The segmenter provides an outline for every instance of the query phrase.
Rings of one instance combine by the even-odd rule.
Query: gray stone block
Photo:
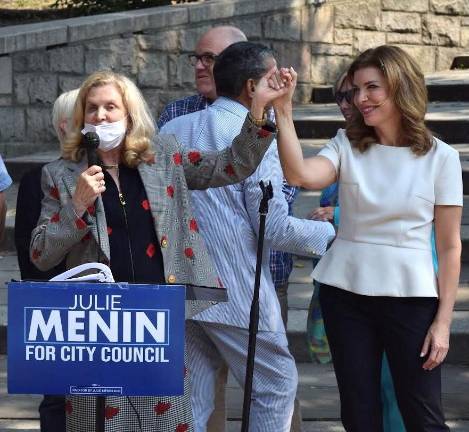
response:
[[[458,46],[460,41],[460,19],[457,17],[430,15],[426,15],[423,19],[422,25],[423,43],[431,45]]]
[[[13,63],[13,72],[30,72],[35,71],[44,72],[49,71],[49,52],[44,49],[39,50],[30,51],[22,52],[17,52],[12,55]]]
[[[13,89],[12,82],[12,58],[9,56],[0,57],[0,94],[11,94]]]
[[[353,30],[351,29],[335,29],[334,32],[334,43],[337,44],[347,44],[351,45],[353,42]]]
[[[71,72],[81,74],[85,72],[84,49],[83,45],[77,45],[71,46],[51,49],[49,52],[50,58],[50,70],[56,72]]]
[[[166,30],[168,27],[181,25],[189,23],[189,14],[187,8],[188,7],[168,6],[166,7],[162,7],[147,9],[139,11],[135,11],[134,14],[140,13],[143,15],[147,10],[148,28],[162,30]]]
[[[436,47],[436,63],[435,70],[439,71],[442,70],[446,70],[450,69],[451,63],[452,65],[453,60],[457,55],[462,54],[467,50],[463,48]]]
[[[331,84],[335,82],[339,75],[341,73],[350,65],[353,59],[352,57],[332,56],[317,55],[312,57],[311,66],[311,82],[315,84]]]
[[[295,90],[294,98],[294,102],[304,104],[309,103],[311,102],[312,92],[312,84],[298,84]]]
[[[244,32],[248,39],[253,40],[262,38],[262,27],[261,18],[257,16],[253,17],[244,19],[238,19],[233,21],[233,25],[240,29]]]
[[[14,93],[16,101],[21,105],[42,104],[53,104],[58,95],[58,80],[56,74],[37,74],[32,73],[28,74],[16,74],[14,77]]]
[[[57,140],[52,124],[51,115],[51,108],[26,108],[26,124],[27,122],[26,138],[34,142],[38,143],[38,147],[43,143],[53,142]]]
[[[0,107],[4,106],[5,107],[9,107],[12,105],[13,101],[13,99],[11,95],[0,95]]]
[[[422,24],[420,14],[416,13],[396,12],[382,12],[382,30],[391,32],[414,33],[420,33]]]
[[[422,43],[422,37],[420,33],[386,33],[386,43],[391,44],[413,44],[417,45]]]
[[[74,42],[102,38],[107,38],[111,36],[120,34],[131,33],[135,30],[133,25],[134,21],[125,13],[114,13],[110,14],[98,15],[93,16],[71,19],[68,26],[68,42]]]
[[[88,46],[89,49],[85,52],[85,72],[88,74],[98,70],[109,69],[115,70],[127,75],[136,75],[137,71],[137,42],[133,36],[129,38],[119,38],[109,39],[100,43],[93,43]]]
[[[168,64],[169,86],[176,88],[185,88],[193,86],[194,82],[194,67],[190,64],[186,55],[168,55]]]
[[[159,32],[155,34],[150,34],[138,35],[137,38],[138,47],[144,51],[153,51],[157,50],[170,52],[178,50],[179,46],[179,36],[178,31],[172,30],[170,31]]]
[[[331,55],[348,56],[352,56],[352,45],[340,45],[320,43],[316,43],[311,45],[311,51],[312,55],[320,54]]]
[[[315,42],[330,43],[334,42],[334,10],[332,6],[326,4],[321,6],[310,6],[303,11],[302,22],[302,41]]]
[[[461,37],[460,41],[461,47],[469,47],[469,28],[463,27],[461,29]]]
[[[440,14],[455,15],[469,15],[469,2],[466,0],[430,0],[430,10]]]
[[[283,66],[287,67],[292,66],[298,74],[298,81],[301,82],[310,83],[311,69],[311,53],[309,44],[286,42],[273,42],[272,45],[278,54],[277,58],[277,62]]]
[[[435,48],[431,46],[425,46],[396,44],[410,54],[419,65],[424,73],[429,73],[435,71]]]
[[[86,78],[86,76],[75,76],[63,75],[59,75],[58,78],[58,91],[59,95],[63,93],[64,92],[72,90],[80,87],[83,82]]]
[[[361,53],[367,49],[376,47],[382,45],[386,43],[386,34],[383,32],[377,32],[361,30],[356,30],[354,33],[354,48],[357,53]]]
[[[157,119],[158,119],[157,115],[159,114],[160,106],[159,94],[159,90],[155,89],[143,89],[142,92],[143,96],[149,107],[150,111],[154,117],[156,123]]]
[[[381,21],[381,12],[379,3],[375,0],[371,0],[368,2],[357,1],[352,8],[350,3],[340,3],[334,6],[335,8],[335,28],[349,28],[373,30],[379,29]]]
[[[277,14],[264,17],[264,37],[268,39],[291,41],[299,41],[301,38],[301,11],[298,10],[283,14]]]
[[[13,141],[18,142],[23,140],[25,136],[25,116],[24,109],[20,108],[6,107],[8,108],[0,108],[0,117],[2,120],[2,126],[0,129],[0,142],[6,142]]]
[[[63,44],[67,42],[67,28],[62,21],[49,21],[40,23],[12,26],[7,26],[0,29],[0,55],[19,51],[23,51],[36,49],[54,45]]]
[[[168,76],[167,55],[154,53],[143,52],[139,54],[138,65],[138,85],[143,87],[166,88],[168,84]]]
[[[209,30],[212,26],[203,26],[192,28],[192,27],[185,29],[180,30],[179,33],[180,48],[182,52],[190,52],[194,51],[197,43],[202,34]]]
[[[428,11],[428,0],[411,0],[413,1],[405,0],[382,0],[382,9],[385,10],[403,11],[412,12],[424,12]]]

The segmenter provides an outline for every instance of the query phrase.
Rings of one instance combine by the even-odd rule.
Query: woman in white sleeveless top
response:
[[[447,431],[441,404],[441,365],[448,351],[450,326],[459,278],[461,249],[460,226],[462,207],[462,187],[461,168],[457,151],[431,135],[423,122],[428,102],[423,74],[415,61],[400,48],[385,45],[363,52],[351,65],[349,74],[354,90],[354,105],[352,118],[345,130],[340,130],[316,157],[304,159],[293,125],[291,100],[296,82],[296,74],[293,69],[281,71],[290,90],[289,95],[275,102],[275,114],[279,130],[278,143],[280,157],[288,184],[319,190],[338,180],[341,203],[341,222],[336,240],[312,274],[322,285],[320,299],[340,392],[342,421],[346,430],[354,432],[382,432],[382,418],[380,396],[380,370],[383,351],[387,353],[400,409],[408,432],[427,431]],[[432,265],[431,234],[433,221],[435,225],[439,270],[436,275]]]

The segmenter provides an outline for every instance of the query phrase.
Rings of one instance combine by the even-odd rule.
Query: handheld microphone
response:
[[[99,135],[95,132],[87,132],[84,136],[82,146],[86,150],[88,161],[88,166],[99,165],[99,160],[96,151],[100,143]]]

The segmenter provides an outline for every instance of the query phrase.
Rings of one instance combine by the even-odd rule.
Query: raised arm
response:
[[[301,147],[295,129],[293,121],[292,100],[297,80],[297,74],[291,67],[289,70],[281,69],[281,75],[288,90],[283,96],[276,98],[273,102],[278,130],[278,134],[277,138],[279,155],[284,174],[288,183],[295,186],[301,186],[307,189],[321,189],[336,181],[337,176],[335,167],[330,160],[322,156],[317,156],[304,159]]]

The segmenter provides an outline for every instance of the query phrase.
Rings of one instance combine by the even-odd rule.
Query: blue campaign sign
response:
[[[180,285],[152,285],[64,282],[13,282],[8,284],[8,393],[103,395],[182,395],[184,390],[184,337],[185,287]]]

